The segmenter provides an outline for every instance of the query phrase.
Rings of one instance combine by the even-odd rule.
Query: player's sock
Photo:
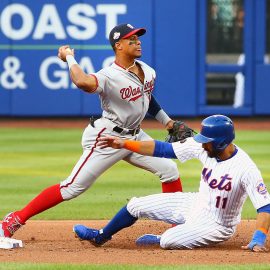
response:
[[[174,181],[170,182],[166,182],[162,183],[162,191],[163,193],[167,193],[182,192],[182,186],[181,182],[180,177]]]
[[[134,224],[137,220],[137,218],[133,217],[128,211],[126,206],[124,207],[123,207],[103,229],[103,237],[108,238],[109,238],[116,233],[122,229],[130,226]]]
[[[44,190],[36,197],[31,201],[21,210],[16,212],[16,215],[18,215],[21,221],[24,223],[31,217],[40,213],[62,202],[63,198],[60,192],[60,184],[59,184],[52,186]]]
[[[163,193],[167,193],[182,192],[182,186],[181,182],[180,177],[176,180],[171,182],[168,182],[162,183],[162,191]],[[172,227],[174,227],[178,224],[172,224]]]

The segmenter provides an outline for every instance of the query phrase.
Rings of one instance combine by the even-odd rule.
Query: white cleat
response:
[[[23,244],[21,240],[14,239],[12,238],[4,237],[0,237],[0,249],[5,249],[22,248],[23,246]]]

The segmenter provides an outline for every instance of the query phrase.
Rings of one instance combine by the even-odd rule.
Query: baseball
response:
[[[72,50],[70,48],[66,48],[65,51],[68,53],[72,54]]]

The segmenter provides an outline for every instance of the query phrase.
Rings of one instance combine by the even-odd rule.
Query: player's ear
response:
[[[116,42],[115,45],[115,49],[118,50],[122,50],[122,46],[121,42]]]

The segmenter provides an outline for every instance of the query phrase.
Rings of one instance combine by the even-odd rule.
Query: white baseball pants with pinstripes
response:
[[[117,162],[123,160],[135,166],[149,171],[158,176],[161,182],[170,182],[178,179],[179,175],[178,169],[176,163],[173,161],[168,159],[145,156],[123,149],[117,149],[109,148],[101,149],[96,146],[98,137],[105,135],[119,136],[119,134],[111,131],[105,127],[96,125],[96,120],[94,129],[90,124],[85,130],[82,139],[83,153],[70,175],[67,179],[61,182],[60,187],[61,193],[64,199],[65,200],[69,200],[79,195],[88,189],[95,181],[99,176]],[[129,135],[123,138],[142,140],[152,140],[151,137],[141,130],[138,135],[134,136]],[[128,180],[132,181],[132,178]]]
[[[127,208],[131,215],[138,218],[145,218],[162,221],[173,224],[180,224],[167,230],[161,236],[160,246],[165,249],[194,249],[192,248],[207,246],[228,240],[235,233],[235,227],[225,227],[216,223],[211,215],[205,210],[199,210],[198,206],[200,204],[197,198],[198,193],[185,193],[178,192],[174,193],[163,193],[137,198],[135,197],[131,199],[127,206]]]

